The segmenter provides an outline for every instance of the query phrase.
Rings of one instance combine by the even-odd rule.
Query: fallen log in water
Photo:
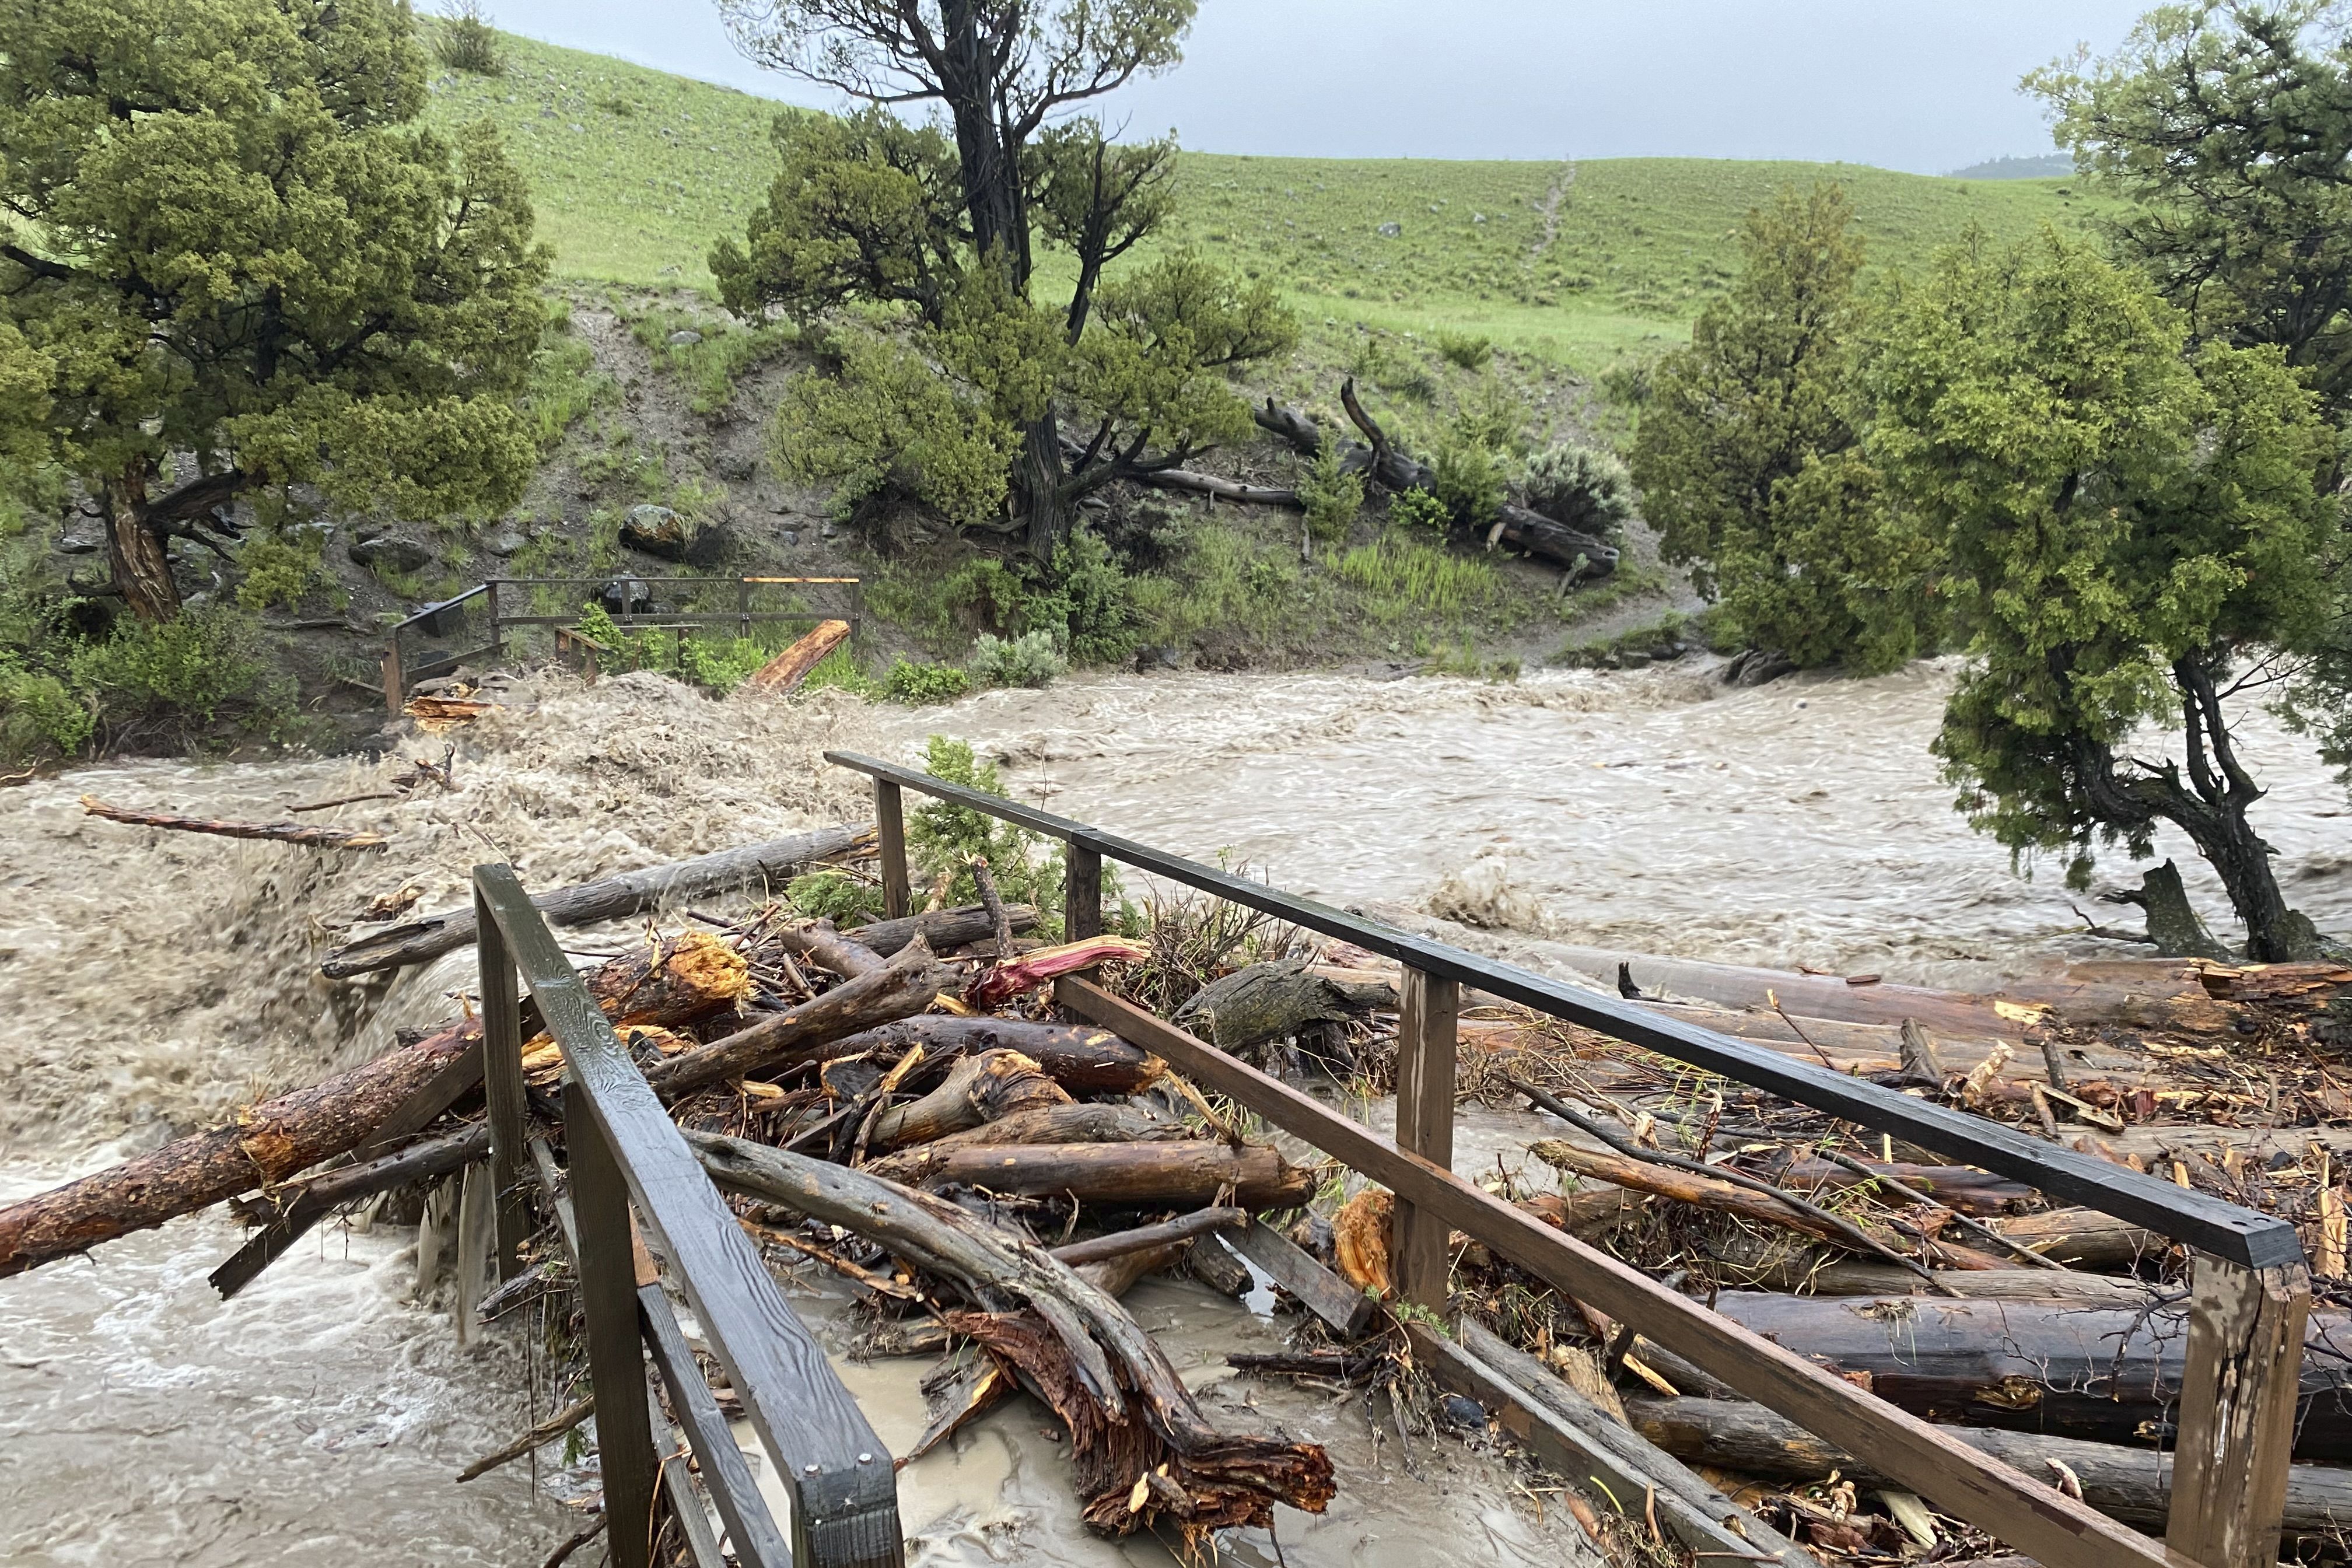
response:
[[[853,630],[848,621],[829,619],[821,622],[745,680],[743,689],[779,696],[795,690],[830,653],[850,638]]]
[[[870,830],[838,826],[651,868],[536,896],[531,900],[551,925],[579,925],[631,915],[660,904],[750,886],[780,887],[820,862],[855,855],[870,846]],[[424,963],[476,941],[475,914],[469,906],[391,928],[333,950],[320,966],[328,978],[345,978],[378,970]]]
[[[1631,1426],[1648,1441],[1681,1460],[1779,1480],[1819,1480],[1833,1472],[1862,1488],[1897,1485],[1862,1459],[1847,1454],[1766,1407],[1746,1402],[1694,1399],[1627,1398],[1625,1405]],[[2057,1465],[2080,1481],[2084,1501],[2125,1522],[2159,1530],[2168,1521],[2174,1456],[2153,1449],[1980,1427],[1961,1427],[1953,1434],[1972,1447],[2055,1487],[2063,1479]],[[2352,1528],[2352,1469],[2298,1464],[2289,1468],[2284,1526],[2291,1533],[2332,1533]]]
[[[2026,1430],[2100,1442],[2144,1445],[2170,1436],[2185,1370],[2186,1312],[2179,1303],[2158,1310],[1988,1300],[1923,1298],[1807,1298],[1768,1292],[1725,1291],[1715,1299],[1717,1312],[1798,1353],[1817,1358],[1843,1373],[1867,1374],[1874,1394],[1914,1414],[1949,1422]],[[2311,1314],[2302,1367],[2303,1405],[2294,1453],[2301,1460],[2352,1459],[2352,1320],[2332,1310]]]
[[[287,1179],[362,1143],[414,1093],[482,1036],[478,1019],[449,1027],[325,1081],[262,1102],[243,1112],[233,1124],[174,1142],[144,1155],[0,1208],[0,1279]]]
[[[1003,1368],[1019,1376],[1068,1426],[1087,1522],[1121,1536],[1165,1520],[1195,1542],[1219,1528],[1269,1525],[1276,1503],[1321,1513],[1333,1494],[1332,1466],[1320,1446],[1222,1432],[1210,1423],[1158,1346],[1117,1301],[1045,1253],[939,1198],[854,1171],[744,1141],[689,1131],[687,1137],[718,1184],[862,1235],[961,1289],[978,1310],[950,1314],[950,1327],[979,1342]]]
[[[127,825],[247,839],[273,841],[310,847],[336,848],[381,853],[389,841],[378,833],[289,822],[264,824],[191,817],[173,814],[145,812],[114,806],[88,795],[79,801],[88,815]]]

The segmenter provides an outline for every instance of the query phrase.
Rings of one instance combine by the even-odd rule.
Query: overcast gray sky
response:
[[[2112,49],[2151,0],[1202,0],[1184,64],[1168,77],[1128,88],[1107,106],[1140,132],[1176,127],[1185,145],[1211,152],[1299,155],[1538,158],[1669,155],[1843,160],[1932,174],[1994,156],[2050,151],[2040,107],[2016,92],[2019,75],[2082,42]],[[711,6],[688,0],[489,0],[498,24],[528,35],[796,101],[827,106],[824,94],[750,65],[730,49]]]

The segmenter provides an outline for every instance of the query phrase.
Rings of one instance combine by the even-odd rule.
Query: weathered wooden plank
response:
[[[744,1568],[793,1568],[791,1552],[678,1326],[674,1312],[657,1283],[640,1287],[637,1293],[646,1346],[670,1393],[671,1405],[692,1447],[714,1504],[725,1524],[738,1563]]]
[[[567,1104],[566,1134],[572,1209],[578,1229],[578,1292],[588,1343],[592,1387],[596,1405],[597,1446],[614,1568],[651,1568],[650,1531],[657,1477],[648,1415],[644,1401],[645,1373],[639,1331],[627,1186],[604,1130],[596,1123],[583,1097],[579,1108]]]
[[[984,812],[1115,860],[1318,932],[1349,941],[1384,957],[1667,1056],[2036,1187],[2043,1192],[2138,1223],[2194,1247],[2256,1268],[2302,1262],[2302,1246],[2291,1224],[2045,1142],[2011,1128],[1650,1011],[1633,1003],[1471,953],[1037,809],[856,753],[827,752],[830,762]]]
[[[1754,1555],[1776,1559],[1781,1568],[1820,1568],[1815,1558],[1634,1433],[1538,1366],[1534,1373],[1550,1386],[1536,1387],[1498,1352],[1527,1360],[1489,1334],[1460,1344],[1416,1321],[1406,1325],[1416,1360],[1441,1384],[1486,1406],[1513,1437],[1569,1481],[1588,1488],[1595,1479],[1620,1507],[1638,1516],[1653,1507],[1661,1526],[1694,1552],[1728,1554],[1734,1562]]]
[[[909,873],[905,836],[902,793],[899,784],[877,778],[874,784],[878,852],[886,920],[906,919],[911,912]]]
[[[1235,1060],[1094,985],[1067,978],[1056,984],[1061,1005],[1161,1055],[1181,1070],[1389,1186],[1391,1191],[1478,1238],[1552,1285],[1620,1320],[1738,1390],[1872,1461],[1907,1488],[2054,1568],[2189,1568],[2193,1561],[2151,1542],[1777,1346],[1418,1156],[1411,1154],[1299,1091]]]
[[[649,1419],[661,1447],[660,1474],[694,1568],[729,1568],[730,1561],[709,1520],[687,1463],[690,1440],[660,1412],[656,1392],[649,1384],[646,1392]]]
[[[1454,981],[1408,966],[1403,970],[1398,1032],[1397,1145],[1441,1168],[1452,1168],[1459,994]],[[1393,1209],[1394,1276],[1401,1298],[1433,1310],[1444,1310],[1450,1285],[1449,1224],[1400,1196]]]
[[[793,1560],[803,1568],[902,1568],[903,1554],[891,1458],[807,1329],[785,1303],[777,1286],[644,1077],[622,1049],[604,1016],[505,867],[485,867],[476,875],[548,1027],[565,1050],[567,1116],[580,1116],[625,1154],[617,1166],[637,1213],[659,1243],[771,1458],[793,1489]],[[583,1279],[598,1248],[582,1212]],[[572,1182],[575,1208],[583,1203],[583,1173],[575,1155]],[[633,1343],[636,1310],[633,1276],[627,1305]]]
[[[1253,1220],[1224,1237],[1231,1248],[1257,1267],[1333,1330],[1350,1339],[1363,1332],[1376,1308],[1370,1296],[1325,1267],[1277,1231]]]
[[[2193,1262],[2188,1334],[2188,1363],[2181,1393],[2167,1544],[2207,1568],[2269,1568],[2276,1560],[2293,1444],[2305,1326],[2311,1301],[2309,1273],[2300,1266],[2255,1271],[2200,1254]]]
[[[523,1035],[517,976],[503,936],[478,892],[476,900],[479,1000],[484,1026],[482,1076],[492,1142],[491,1170],[496,1205],[496,1268],[499,1283],[509,1282],[521,1269],[520,1251],[531,1230],[524,1176],[528,1157],[525,1121],[525,1094],[520,1060]]]

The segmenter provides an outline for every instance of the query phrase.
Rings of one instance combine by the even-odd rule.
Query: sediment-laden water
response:
[[[472,862],[512,859],[534,887],[563,883],[856,815],[863,784],[818,763],[827,745],[914,756],[929,731],[961,734],[1003,762],[1013,792],[1131,837],[1211,859],[1223,853],[1302,893],[1469,920],[1462,938],[1540,967],[1554,942],[1973,986],[2092,952],[2053,868],[2029,880],[1958,818],[1927,752],[1949,671],[1930,665],[1871,682],[1794,680],[1734,692],[1697,668],[1546,676],[1507,686],[1320,676],[1091,678],[908,714],[837,700],[711,703],[646,676],[582,692],[551,679],[535,702],[457,734],[458,792],[330,816],[396,830],[391,855],[360,858],[155,833],[86,820],[76,796],[247,818],[378,784],[396,766],[320,761],[105,766],[0,793],[0,1012],[13,1026],[0,1065],[0,1198],[39,1189],[382,1050],[394,1027],[445,1016],[470,954],[375,985],[328,986],[313,965],[367,901],[414,885],[422,910],[459,904]],[[221,1216],[195,1217],[0,1285],[0,1561],[23,1564],[535,1563],[576,1520],[517,1467],[459,1489],[453,1473],[551,1405],[511,1333],[457,1347],[443,1303],[415,1300],[412,1231],[326,1229],[226,1305],[203,1279],[239,1238]],[[1148,1282],[1133,1300],[1212,1404],[1233,1400],[1335,1450],[1342,1500],[1325,1519],[1285,1516],[1280,1548],[1292,1567],[1583,1562],[1580,1534],[1502,1467],[1455,1444],[1405,1443],[1355,1400],[1238,1383],[1221,1373],[1222,1352],[1282,1329],[1185,1285]],[[1099,1542],[1076,1526],[1064,1460],[1036,1410],[1004,1410],[902,1479],[916,1562],[1164,1565],[1157,1544]],[[2332,931],[2352,930],[2352,845],[2342,792],[2299,743],[2257,715],[2242,743],[2273,793],[2257,810],[2291,899]],[[845,1367],[891,1443],[919,1426],[916,1367]],[[1464,1166],[1511,1163],[1518,1129],[1506,1118],[1465,1133]],[[2218,889],[2178,840],[2167,843],[2218,929],[2227,923]],[[1244,1539],[1242,1561],[1276,1562],[1272,1542]],[[585,952],[627,938],[619,931],[566,939]]]

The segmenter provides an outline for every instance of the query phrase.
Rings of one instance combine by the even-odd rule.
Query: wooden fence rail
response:
[[[1446,1237],[1457,1229],[1829,1440],[2051,1568],[2269,1568],[2276,1562],[2310,1286],[2299,1239],[2286,1222],[2037,1140],[1995,1122],[1806,1064],[1676,1019],[1347,913],[1074,821],[867,756],[828,752],[828,760],[873,778],[888,912],[906,913],[909,884],[904,856],[903,791],[909,788],[1059,839],[1068,846],[1071,935],[1099,928],[1101,861],[1111,859],[1397,960],[1402,967],[1396,1138],[1391,1141],[1083,980],[1060,981],[1056,997],[1066,1008],[1158,1053],[1195,1079],[1387,1187],[1396,1195],[1400,1290],[1433,1310],[1446,1308]],[[2159,1544],[1858,1388],[1454,1175],[1451,1167],[1458,995],[1465,986],[1564,1019],[2144,1226],[2194,1249],[2187,1373],[2179,1399],[2173,1492],[2166,1542]]]
[[[518,971],[565,1058],[563,1112],[569,1169],[566,1235],[578,1272],[588,1346],[612,1560],[616,1568],[649,1568],[654,1494],[662,1479],[647,1399],[647,1348],[729,1532],[735,1560],[750,1568],[902,1568],[904,1559],[892,1458],[774,1280],[509,868],[489,864],[474,868],[493,1167],[500,1195],[499,1271],[511,1277],[525,1222],[519,1207],[509,1232],[506,1200],[534,1163],[524,1132]],[[686,1343],[637,1233],[640,1225],[658,1247],[792,1500],[787,1549]]]

